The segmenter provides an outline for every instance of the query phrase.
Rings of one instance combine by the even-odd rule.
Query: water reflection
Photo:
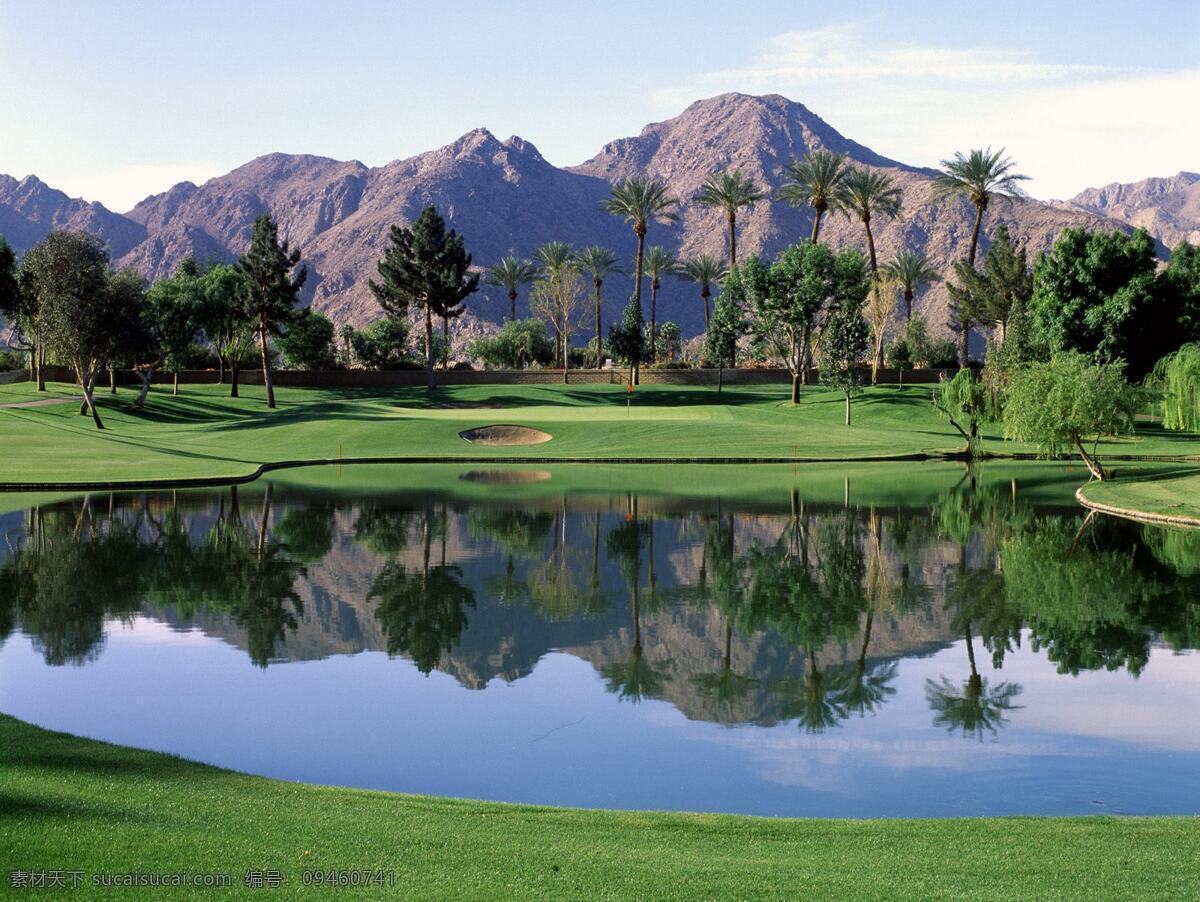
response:
[[[727,725],[792,723],[805,734],[823,734],[850,720],[874,717],[895,698],[899,661],[962,643],[961,668],[928,678],[923,685],[929,725],[963,738],[994,740],[1022,709],[1028,694],[1003,668],[1024,641],[1065,676],[1100,670],[1142,674],[1156,645],[1192,649],[1200,638],[1200,536],[1028,505],[1016,484],[986,482],[971,470],[931,508],[810,504],[785,489],[776,503],[682,502],[629,494],[545,497],[519,504],[457,501],[437,492],[367,498],[272,489],[272,484],[216,492],[95,495],[31,508],[8,523],[0,565],[0,639],[20,629],[48,665],[88,665],[103,653],[106,623],[145,614],[179,629],[195,627],[242,647],[256,666],[375,649],[410,659],[422,673],[444,670],[469,689],[522,678],[551,650],[564,650],[591,663],[607,690],[626,702],[665,699],[690,718]]]

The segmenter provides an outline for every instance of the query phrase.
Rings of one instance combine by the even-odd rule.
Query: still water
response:
[[[629,475],[573,470],[358,469],[352,478],[324,471],[233,489],[22,499],[0,516],[0,710],[44,726],[284,779],[422,793],[577,806],[851,817],[1109,813],[1196,813],[1200,807],[1200,536],[1083,514],[1070,495],[1081,474],[1054,467],[973,470],[939,464],[842,475],[834,468],[759,470],[750,477],[687,470]]]

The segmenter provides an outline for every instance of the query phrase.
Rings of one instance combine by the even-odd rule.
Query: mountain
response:
[[[846,154],[857,163],[885,169],[903,189],[903,216],[874,226],[881,261],[905,246],[921,250],[943,271],[964,254],[973,221],[968,203],[933,203],[932,172],[887,158],[845,137],[803,105],[777,95],[726,94],[693,103],[677,117],[647,126],[640,135],[612,141],[589,161],[564,169],[549,164],[532,144],[516,136],[501,141],[484,128],[473,130],[447,146],[378,167],[308,155],[269,154],[199,186],[185,182],[144,200],[123,216],[63,195],[31,177],[20,182],[0,176],[0,229],[20,251],[57,226],[88,229],[108,241],[117,265],[133,265],[152,279],[172,272],[185,257],[232,259],[246,248],[253,218],[269,209],[310,268],[304,299],[339,322],[362,324],[380,315],[367,286],[385,246],[389,225],[410,222],[426,204],[435,204],[464,237],[477,265],[485,266],[512,252],[526,256],[547,240],[606,245],[631,260],[635,244],[629,225],[598,210],[611,182],[638,173],[664,179],[682,203],[679,225],[652,224],[647,241],[692,253],[726,254],[722,214],[690,202],[706,175],[719,168],[737,166],[774,192],[786,163],[820,147]],[[986,233],[1004,221],[1033,254],[1048,247],[1065,226],[1129,229],[1126,219],[1113,217],[1102,202],[1058,204],[1000,199],[989,208]],[[811,232],[810,211],[764,201],[739,216],[739,252],[772,254]],[[669,279],[660,293],[658,319],[679,321],[687,335],[701,331],[704,317],[695,286]],[[457,346],[501,319],[509,305],[499,290],[485,287],[469,304],[471,313],[454,325]],[[836,247],[865,245],[859,221],[830,215],[821,235]],[[935,285],[917,303],[935,329],[946,327],[945,287]],[[628,277],[613,277],[605,287],[607,323],[617,316],[633,288]],[[1183,203],[1178,215],[1185,218],[1194,207]]]
[[[1200,173],[1182,171],[1171,177],[1146,179],[1132,183],[1113,183],[1100,188],[1087,189],[1064,203],[1071,207],[1120,220],[1132,226],[1144,228],[1168,247],[1174,247],[1180,242],[1200,243]]]

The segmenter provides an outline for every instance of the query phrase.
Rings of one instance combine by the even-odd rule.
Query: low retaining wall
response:
[[[424,370],[374,371],[352,369],[328,371],[277,370],[273,374],[275,384],[280,387],[345,388],[365,387],[382,388],[424,386]],[[438,385],[530,385],[563,383],[563,371],[555,369],[536,370],[438,370],[436,376]],[[719,370],[708,368],[674,369],[643,368],[639,374],[642,385],[717,385]],[[722,380],[728,385],[789,384],[791,378],[788,370],[773,368],[725,369]],[[572,369],[567,374],[569,383],[625,385],[628,371],[624,369]],[[904,384],[936,383],[942,374],[953,374],[954,370],[906,370],[903,375]],[[216,384],[219,375],[217,370],[184,370],[179,373],[180,384]],[[48,366],[43,369],[47,381],[74,383],[74,374],[68,367]],[[246,369],[239,372],[239,385],[262,385],[261,369]],[[28,371],[0,372],[0,384],[27,381]],[[140,377],[133,371],[117,371],[117,382],[121,385],[141,385]],[[881,384],[895,384],[900,381],[898,370],[880,369],[878,378]],[[174,377],[170,372],[156,371],[153,381],[155,385],[171,384]],[[819,383],[819,370],[811,373],[811,382]],[[108,380],[102,376],[98,387],[103,388]]]

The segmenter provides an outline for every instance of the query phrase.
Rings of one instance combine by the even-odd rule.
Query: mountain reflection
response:
[[[146,615],[179,629],[197,628],[243,649],[255,665],[372,650],[408,657],[423,674],[441,669],[470,689],[527,675],[547,652],[562,650],[590,662],[611,692],[626,701],[666,700],[690,718],[726,724],[794,722],[799,730],[820,734],[851,718],[871,717],[889,703],[902,662],[952,644],[963,646],[962,670],[925,680],[930,722],[964,738],[993,739],[1018,710],[1023,687],[1002,677],[1005,658],[1024,641],[1066,676],[1101,669],[1141,674],[1156,643],[1183,650],[1200,642],[1200,536],[1028,504],[1014,484],[985,482],[968,470],[962,481],[930,508],[811,505],[785,487],[776,502],[682,502],[643,495],[538,496],[524,503],[460,502],[435,493],[362,498],[256,486],[205,492],[95,495],[38,506],[8,518],[0,560],[0,641],[19,628],[49,665],[85,665],[102,654],[106,624]]]

